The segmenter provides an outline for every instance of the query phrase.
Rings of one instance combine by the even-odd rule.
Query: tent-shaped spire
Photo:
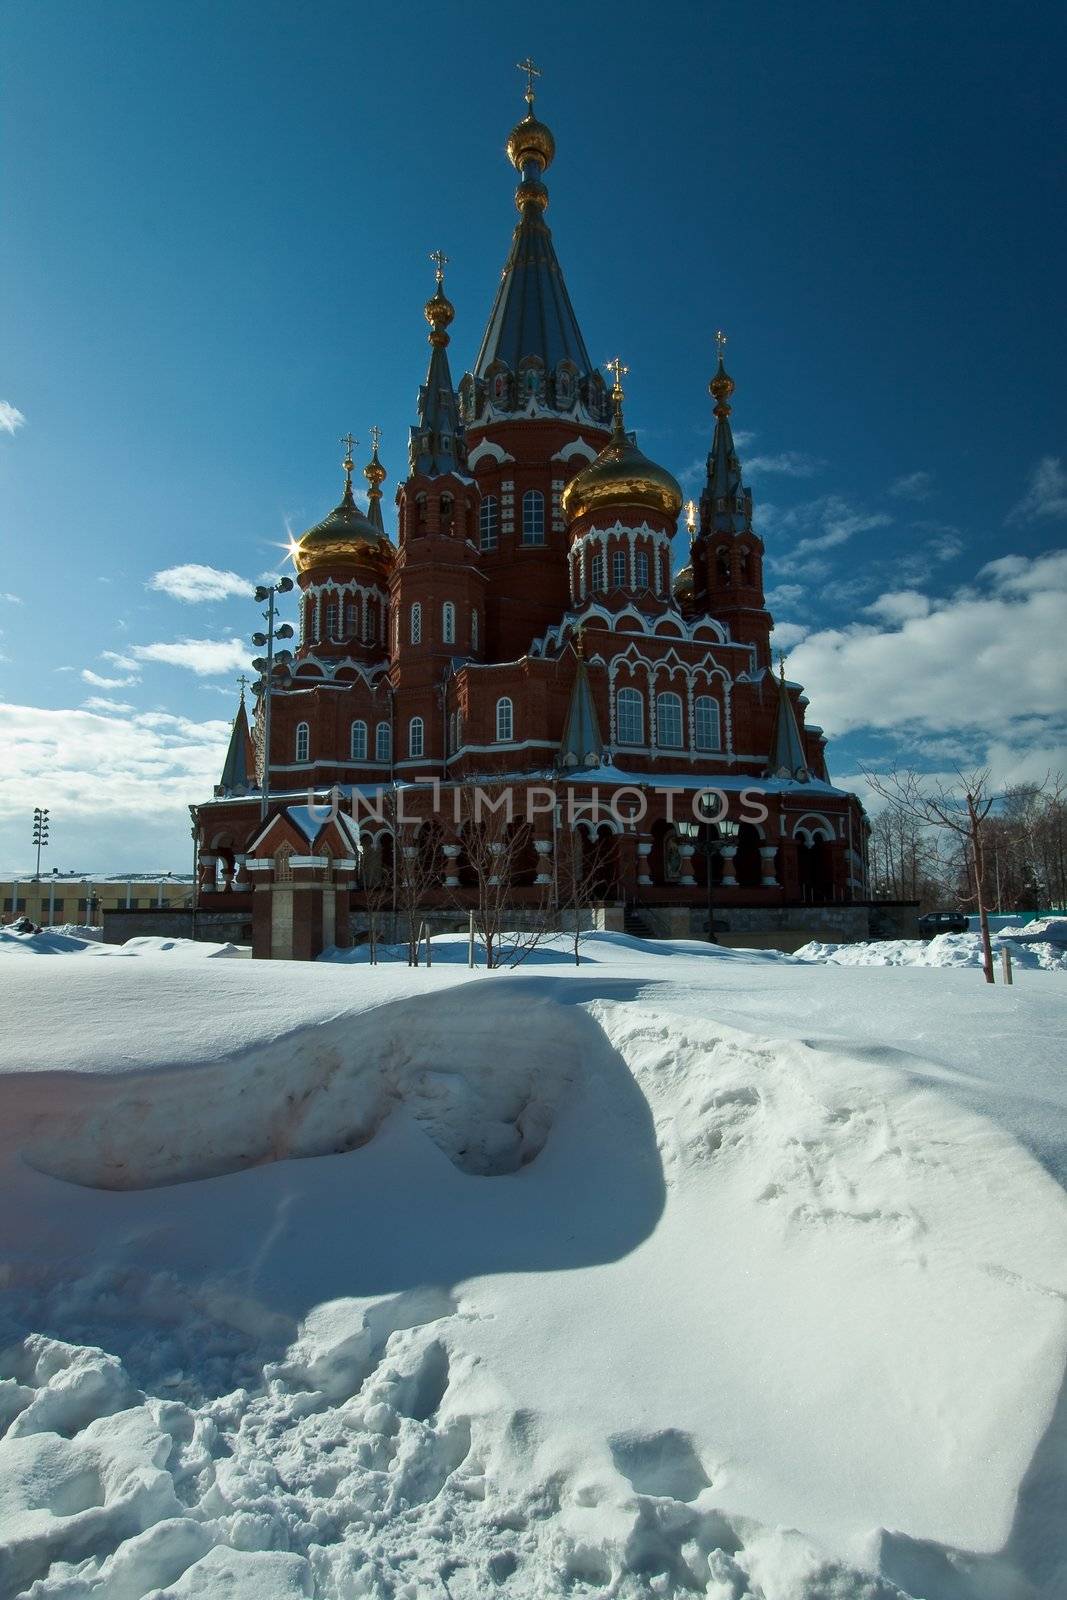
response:
[[[725,336],[721,331],[716,334],[718,346],[718,367],[708,387],[715,401],[714,413],[716,420],[711,450],[707,462],[707,482],[703,497],[702,527],[705,532],[713,530],[724,533],[743,533],[751,530],[752,506],[751,493],[742,482],[742,471],[733,436],[730,420],[730,401],[735,389],[734,381],[724,369]]]
[[[542,178],[556,151],[551,130],[534,116],[532,78],[526,94],[529,112],[511,132],[506,150],[521,179],[515,195],[519,216],[502,276],[474,367],[462,385],[468,421],[496,412],[546,413],[570,416],[582,411],[593,425],[607,425],[610,412],[604,380],[591,361],[573,309],[545,217],[549,194]]]
[[[586,769],[600,764],[603,745],[580,635],[576,639],[577,669],[566,724],[560,750],[562,765],[568,768]]]
[[[806,782],[810,780],[811,776],[792,701],[789,694],[784,675],[784,658],[781,658],[777,685],[778,701],[770,755],[768,777]]]
[[[229,743],[220,781],[214,792],[216,797],[226,797],[244,795],[257,787],[254,779],[255,759],[245,706],[244,685],[242,680],[239,706],[233,724]]]
[[[384,536],[384,525],[381,508],[382,493],[381,486],[387,476],[386,471],[380,462],[378,453],[381,436],[381,429],[375,424],[371,430],[372,454],[371,461],[363,468],[363,474],[368,483],[368,520]]]
[[[466,443],[456,394],[454,390],[446,351],[450,340],[447,330],[455,315],[454,307],[445,295],[443,286],[444,266],[448,258],[439,250],[430,255],[436,266],[436,291],[426,305],[425,314],[430,326],[431,355],[426,380],[419,390],[417,423],[410,430],[409,467],[411,474],[432,478],[451,473],[466,474]]]

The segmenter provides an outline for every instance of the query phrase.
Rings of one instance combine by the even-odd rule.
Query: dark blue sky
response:
[[[843,672],[873,698],[911,650],[899,629],[918,625],[932,674],[966,668],[974,630],[938,656],[929,628],[957,639],[959,605],[990,604],[986,625],[1027,637],[1029,603],[1053,570],[1033,562],[1064,543],[1065,212],[1062,173],[1065,16],[1062,5],[916,4],[465,5],[109,4],[52,3],[6,7],[2,79],[2,362],[0,428],[0,508],[4,555],[0,681],[4,701],[50,713],[104,698],[77,722],[85,756],[69,753],[61,779],[34,716],[16,717],[5,735],[16,765],[0,785],[0,865],[20,865],[26,804],[49,788],[73,863],[108,865],[130,851],[178,867],[187,856],[178,800],[202,789],[195,725],[230,716],[231,668],[209,678],[137,653],[158,644],[243,636],[256,622],[244,600],[188,603],[145,587],[157,571],[192,562],[252,577],[277,562],[276,546],[336,502],[339,433],[380,424],[393,489],[427,354],[422,306],[433,285],[428,251],[446,249],[456,379],[475,353],[516,217],[503,140],[524,107],[514,62],[530,51],[544,69],[537,107],[557,136],[548,218],[590,352],[628,361],[628,418],[646,449],[695,487],[709,437],[713,330],[727,328],[736,410],[786,642],[811,689],[814,718],[845,737],[830,752],[838,773],[900,745],[936,760],[975,743],[976,709],[925,715],[921,684],[888,721],[833,689]],[[978,733],[1029,762],[1063,748],[1044,657],[1035,678]],[[156,758],[167,763],[156,823],[134,822]],[[111,720],[128,779],[112,783],[97,753]],[[978,574],[1009,553],[1025,566]]]

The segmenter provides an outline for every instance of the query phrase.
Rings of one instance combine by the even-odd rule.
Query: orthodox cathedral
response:
[[[641,932],[701,933],[819,926],[818,910],[867,900],[866,819],[857,798],[830,783],[822,731],[807,719],[804,691],[774,664],[763,582],[763,548],[730,425],[735,385],[725,366],[723,336],[710,386],[714,419],[701,498],[685,508],[686,563],[671,576],[684,495],[672,474],[646,457],[625,424],[622,362],[600,369],[589,357],[546,222],[553,133],[534,113],[533,66],[528,66],[527,113],[509,135],[506,151],[518,175],[516,228],[474,365],[455,384],[448,355],[454,310],[444,288],[445,256],[435,253],[436,289],[425,308],[430,351],[396,502],[395,534],[386,524],[378,431],[364,472],[369,509],[356,505],[349,435],[340,503],[291,545],[299,612],[298,645],[260,661],[251,726],[242,698],[215,798],[193,807],[200,909],[246,915],[256,955],[307,958],[358,937],[370,882],[386,882],[406,852],[434,852],[427,904],[461,911],[471,886],[459,816],[448,795],[476,783],[510,784],[517,795],[553,784],[568,802],[532,811],[511,891],[516,907],[552,899],[562,857],[585,851],[598,900]],[[719,824],[694,821],[693,795],[715,789]],[[391,811],[373,810],[383,792],[394,797]]]

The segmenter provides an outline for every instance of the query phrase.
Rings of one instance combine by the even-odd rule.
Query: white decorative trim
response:
[[[289,865],[293,868],[309,868],[326,867],[332,865],[332,858],[328,856],[313,855],[299,856],[294,855],[289,858]]]
[[[272,870],[274,866],[274,861],[272,857],[266,858],[254,858],[246,859],[244,865],[246,871],[261,871]]]
[[[487,457],[499,464],[514,462],[515,458],[494,441],[484,437],[473,450],[468,453],[467,461],[468,467],[473,467],[483,459]]]
[[[556,454],[552,456],[550,460],[565,462],[578,458],[590,462],[596,459],[598,452],[585,440],[579,436],[562,447]]]

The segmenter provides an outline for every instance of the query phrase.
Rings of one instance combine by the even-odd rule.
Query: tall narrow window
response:
[[[503,697],[498,700],[496,708],[496,738],[498,742],[509,742],[513,740],[514,731],[513,705],[510,698]]]
[[[307,762],[309,758],[310,731],[307,722],[302,722],[297,725],[295,736],[295,761],[300,762]]]
[[[336,600],[330,600],[326,606],[326,614],[325,633],[328,640],[335,640],[338,636],[338,616],[339,608]]]
[[[544,536],[544,497],[540,490],[530,489],[523,494],[522,544],[527,545],[543,545],[545,541]]]
[[[622,551],[615,551],[612,555],[612,586],[618,588],[626,586],[626,553]]]
[[[479,613],[475,607],[471,613],[470,641],[472,653],[479,651]]]
[[[443,642],[447,644],[454,644],[456,635],[456,616],[454,603],[447,601],[443,603],[442,614],[442,634]]]
[[[391,728],[389,722],[380,722],[377,726],[376,731],[375,748],[376,760],[380,763],[388,763],[391,759]]]
[[[499,533],[499,502],[495,495],[485,495],[482,500],[479,515],[479,526],[480,548],[484,550],[494,550],[498,547]]]
[[[457,723],[456,720],[456,714],[453,710],[449,717],[448,730],[448,750],[450,755],[455,753],[457,747],[456,736]]]
[[[698,750],[713,751],[721,748],[720,713],[718,702],[712,696],[702,695],[696,697],[694,704],[694,725],[695,745]]]
[[[644,702],[641,692],[632,688],[622,688],[617,692],[616,707],[617,735],[619,743],[633,745],[644,745]]]
[[[410,617],[410,640],[413,645],[421,644],[422,628],[422,610],[420,602],[416,602],[411,606]]]
[[[647,589],[649,585],[649,558],[646,551],[637,551],[635,558],[635,565],[636,587],[640,589]]]
[[[410,720],[409,727],[409,757],[414,758],[421,758],[424,753],[424,723],[422,717],[415,717]]]
[[[591,564],[591,585],[593,592],[602,591],[606,588],[605,573],[605,553],[601,551],[593,556]]]
[[[350,732],[350,759],[358,761],[365,761],[367,754],[367,724],[361,720],[352,721]]]
[[[345,604],[345,637],[351,639],[355,638],[358,632],[357,619],[357,602],[349,599]]]
[[[663,748],[683,748],[682,725],[682,701],[677,693],[666,691],[658,695],[656,704],[657,720],[657,744]]]
[[[305,597],[302,614],[303,619],[301,644],[311,642],[315,637],[315,600],[313,596],[309,595]]]

